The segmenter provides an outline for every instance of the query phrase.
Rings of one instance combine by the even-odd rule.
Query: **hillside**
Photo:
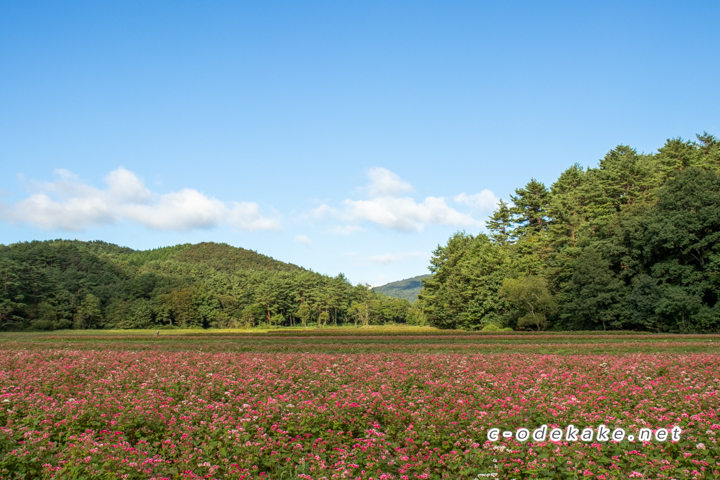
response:
[[[224,243],[205,242],[197,244],[185,244],[142,251],[133,251],[127,255],[126,260],[132,265],[141,266],[148,262],[155,260],[172,260],[185,263],[207,265],[218,271],[231,272],[241,269],[250,270],[264,270],[281,271],[304,270],[300,267],[280,261],[259,253],[239,247],[234,247]]]
[[[415,300],[422,289],[422,280],[429,278],[432,275],[422,275],[390,283],[378,287],[374,287],[373,290],[391,297],[406,299],[411,302]]]
[[[311,323],[336,325],[346,322],[369,324],[405,322],[410,306],[409,302],[379,295],[362,285],[352,286],[342,274],[331,278],[250,250],[217,243],[186,244],[141,251],[100,241],[89,242],[65,240],[23,242],[0,246],[0,330],[115,329],[140,328],[232,328],[258,325],[287,326]]]

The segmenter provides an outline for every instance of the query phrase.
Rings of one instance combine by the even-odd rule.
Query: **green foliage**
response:
[[[330,316],[328,312],[324,311],[318,315],[318,326],[321,327],[327,326],[328,323],[330,319]]]
[[[518,319],[518,327],[533,327],[540,331],[547,328],[547,315],[554,313],[556,309],[556,305],[554,300],[548,289],[547,282],[544,278],[533,275],[529,275],[516,279],[509,278],[505,280],[499,294],[507,300],[511,306],[524,313],[524,315]]]
[[[510,197],[514,205],[509,211],[514,216],[514,220],[518,225],[518,233],[540,232],[547,227],[547,212],[549,204],[549,193],[545,185],[533,179],[523,188],[515,189],[516,195]],[[503,212],[503,205],[490,219],[494,222],[497,214]]]
[[[74,317],[74,329],[90,329],[102,327],[102,313],[100,299],[92,294],[87,294],[81,303]]]
[[[24,304],[22,303],[25,297],[23,293],[24,287],[21,281],[22,269],[20,263],[12,259],[4,257],[0,259],[0,328],[5,327],[16,328],[21,325],[23,318],[18,315]]]
[[[37,309],[38,317],[31,321],[31,328],[34,330],[53,330],[57,324],[57,314],[54,307],[48,302],[43,302],[39,304]]]
[[[610,263],[599,254],[591,245],[584,250],[575,263],[572,278],[566,292],[567,301],[564,303],[562,316],[566,328],[581,330],[596,330],[600,324],[605,331],[608,327],[619,328],[623,325],[619,322],[621,296],[623,288],[623,282],[610,270]]]
[[[407,324],[411,325],[420,326],[424,326],[428,325],[428,321],[426,316],[423,311],[422,306],[420,302],[415,302],[408,311],[407,318]]]
[[[140,328],[247,328],[259,325],[294,326],[301,320],[305,324],[316,322],[323,326],[351,322],[349,307],[353,301],[363,301],[371,313],[366,323],[405,323],[410,302],[384,296],[364,286],[353,287],[342,274],[335,277],[324,276],[253,252],[223,244],[180,245],[141,252],[107,243],[56,240],[45,242],[29,242],[0,246],[0,330],[33,330],[109,328],[123,329]]]
[[[233,272],[240,269],[245,270],[263,270],[284,271],[303,270],[302,268],[276,260],[251,250],[233,247],[229,245],[209,242],[205,242],[194,245],[187,244],[142,251],[131,251],[126,257],[127,262],[138,267],[153,261],[162,261],[173,260],[179,262],[198,265],[206,265],[218,271]]]
[[[373,324],[400,323],[406,321],[411,305],[407,299],[388,297],[381,294],[373,296],[369,303],[370,314]]]
[[[505,245],[511,240],[512,216],[513,213],[506,202],[500,200],[497,210],[490,217],[486,225],[487,229],[491,232],[491,237],[493,241],[501,245]]]
[[[282,314],[278,313],[273,315],[272,314],[270,321],[271,325],[277,326],[281,326],[285,323],[285,319]]]
[[[298,309],[295,313],[295,316],[301,319],[303,325],[306,329],[309,321],[311,317],[312,311],[310,307],[307,303],[301,303]]]
[[[624,144],[610,151],[595,168],[584,168],[577,164],[570,167],[548,188],[534,179],[511,195],[512,205],[501,202],[487,223],[492,241],[458,232],[433,252],[430,268],[432,274],[421,293],[422,311],[432,327],[477,329],[492,325],[544,328],[588,330],[630,329],[657,332],[720,332],[720,141],[706,133],[697,136],[697,142],[671,139],[655,154],[640,154]]]
[[[493,242],[486,236],[481,234],[475,237],[464,233],[456,233],[448,242],[447,246],[437,248],[432,254],[430,270],[434,273],[432,277],[424,281],[424,288],[420,295],[423,312],[430,325],[442,328],[480,329],[488,323],[503,323],[508,304],[498,293],[505,278],[511,270],[511,265],[505,248]]]
[[[352,318],[354,322],[356,328],[361,325],[365,326],[369,325],[370,319],[370,309],[367,302],[353,302],[350,306],[348,312]]]

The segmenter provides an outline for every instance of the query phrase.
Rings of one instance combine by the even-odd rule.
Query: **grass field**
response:
[[[53,478],[200,479],[479,479],[483,478],[526,479],[720,478],[720,335],[660,335],[617,332],[532,333],[439,331],[431,328],[379,327],[229,331],[109,331],[69,331],[0,334],[0,479]],[[587,441],[504,438],[488,442],[490,428],[516,433],[522,428],[535,429],[541,427],[600,431],[601,426],[626,429],[627,437],[617,440],[597,438]],[[655,435],[663,429],[681,428],[678,440],[630,440],[645,427]]]
[[[0,349],[38,349],[53,348],[143,350],[190,350],[238,352],[357,353],[383,352],[438,353],[527,353],[552,354],[691,353],[720,353],[720,335],[668,335],[628,332],[474,332],[440,330],[428,327],[386,327],[305,329],[301,328],[233,330],[161,330],[156,337],[156,330],[72,330],[30,333],[0,333]]]

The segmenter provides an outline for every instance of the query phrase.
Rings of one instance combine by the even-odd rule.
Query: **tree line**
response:
[[[622,144],[609,152],[593,169],[576,164],[565,170],[549,188],[534,178],[517,190],[508,203],[501,201],[487,223],[488,234],[471,235],[460,231],[433,252],[430,268],[432,276],[424,281],[419,308],[430,324],[438,327],[473,329],[510,327],[516,329],[600,330],[623,329],[663,332],[719,332],[720,320],[720,141],[706,132],[694,141],[670,139],[656,153],[642,154]]]
[[[99,241],[91,242],[55,240],[26,242],[0,246],[0,329],[12,330],[167,328],[247,328],[255,326],[324,326],[348,324],[361,325],[411,322],[420,316],[407,300],[388,297],[373,291],[368,285],[352,285],[342,274],[332,277],[278,261],[250,250],[213,243],[189,244],[144,251],[139,251]]]

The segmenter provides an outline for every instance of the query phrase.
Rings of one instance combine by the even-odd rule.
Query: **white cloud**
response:
[[[369,198],[361,200],[345,199],[337,209],[324,203],[310,212],[318,221],[328,221],[334,219],[354,224],[360,221],[367,221],[388,229],[410,232],[424,230],[427,225],[436,224],[464,228],[481,227],[483,223],[475,219],[471,215],[459,212],[448,205],[443,197],[428,196],[421,202],[407,196],[400,196],[398,194],[412,190],[412,186],[387,169],[377,167],[370,170],[369,175],[370,182],[360,190],[366,192]],[[356,226],[348,226],[346,232],[351,233],[358,230]],[[343,232],[342,227],[334,227],[337,233]]]
[[[439,224],[460,227],[476,227],[482,224],[469,215],[459,212],[448,206],[443,197],[427,197],[424,201],[419,203],[408,197],[380,197],[367,200],[346,200],[342,202],[345,207],[344,217],[351,220],[365,220],[390,229],[410,232],[415,231],[422,231],[428,224]]]
[[[322,204],[311,211],[311,215],[318,221],[326,221],[332,218],[339,217],[341,213],[336,209],[326,204]]]
[[[179,191],[161,195],[156,202],[144,204],[129,202],[116,204],[120,218],[131,220],[153,229],[164,230],[185,230],[209,228],[221,223],[229,208],[222,202],[216,199],[209,198],[196,190],[186,188]]]
[[[152,229],[184,231],[209,228],[224,224],[247,230],[280,230],[278,219],[263,216],[258,205],[253,202],[223,202],[190,188],[164,194],[155,194],[145,187],[144,182],[134,173],[121,167],[105,176],[106,189],[101,189],[82,183],[77,176],[66,170],[54,171],[59,178],[56,182],[31,182],[33,193],[27,198],[12,205],[3,205],[3,218],[16,223],[29,223],[45,230],[63,230],[80,231],[89,226],[116,223],[123,220],[135,222]]]
[[[400,193],[412,191],[412,187],[408,182],[404,181],[396,174],[382,167],[374,167],[369,171],[368,176],[371,182],[365,187],[370,196],[377,197],[394,196]]]
[[[295,242],[301,243],[307,246],[308,247],[312,247],[312,243],[309,238],[305,235],[296,235],[294,239]]]
[[[18,202],[13,206],[3,208],[3,217],[18,223],[29,223],[46,230],[52,230],[56,229],[78,231],[90,224],[107,224],[114,223],[118,220],[106,203],[97,197],[71,198],[61,202],[56,201],[44,193],[37,193],[24,200]]]
[[[487,189],[483,189],[480,193],[469,195],[462,193],[454,197],[454,200],[458,203],[467,205],[481,211],[488,212],[493,211],[496,207],[500,200],[493,192]]]
[[[145,203],[151,201],[152,197],[151,193],[144,185],[141,179],[137,177],[134,173],[121,167],[111,172],[105,177],[105,181],[108,185],[108,196],[113,200],[120,203]]]
[[[260,212],[260,208],[258,204],[254,202],[231,202],[229,211],[226,216],[226,222],[230,225],[244,230],[255,231],[261,230],[274,231],[281,231],[281,226],[277,218],[267,217],[263,216]]]
[[[350,256],[355,257],[356,262],[360,264],[368,264],[385,265],[393,263],[399,263],[411,258],[423,257],[427,258],[428,254],[424,252],[400,252],[398,253],[389,253],[364,257],[358,257],[354,254],[349,254]]]
[[[349,235],[365,231],[365,229],[358,225],[349,225],[345,226],[336,226],[329,229],[329,232],[334,234],[341,235]]]

